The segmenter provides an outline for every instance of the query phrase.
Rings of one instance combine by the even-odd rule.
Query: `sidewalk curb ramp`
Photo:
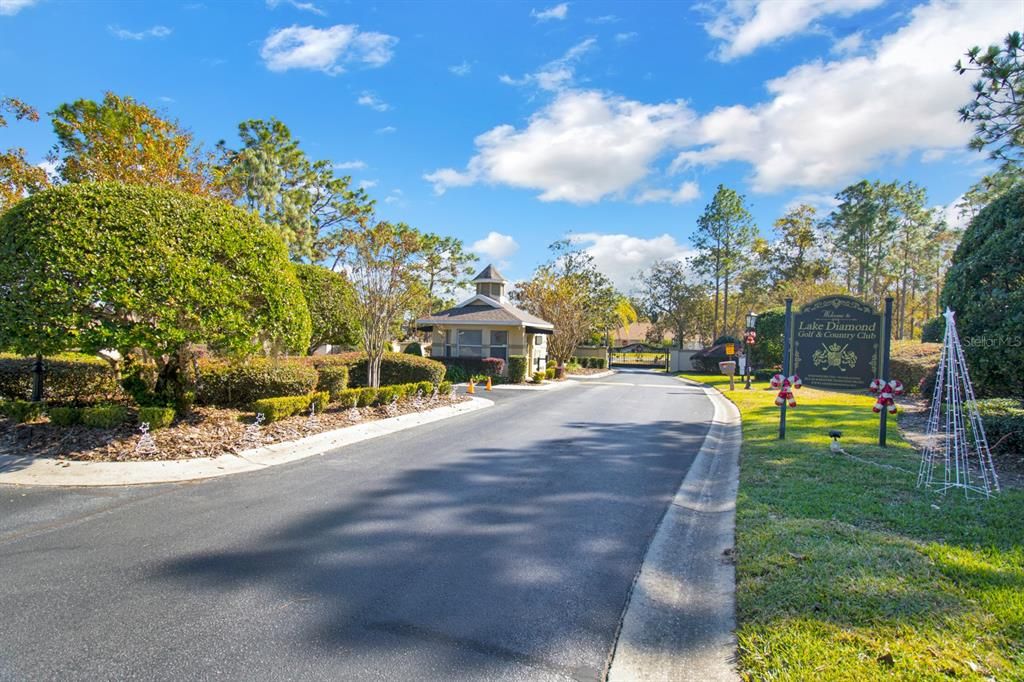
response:
[[[736,651],[735,624],[735,569],[732,559],[735,537],[735,504],[738,484],[741,425],[739,410],[717,390],[686,380],[687,384],[702,389],[714,406],[714,416],[704,442],[653,537],[629,597],[607,676],[608,681],[723,682],[740,680],[735,668]]]

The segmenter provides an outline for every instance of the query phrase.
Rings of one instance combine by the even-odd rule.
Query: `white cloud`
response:
[[[618,33],[614,36],[614,40],[618,43],[623,43],[631,41],[638,36],[638,32],[625,32],[623,33]]]
[[[476,241],[470,245],[470,251],[485,259],[493,261],[504,261],[516,253],[519,249],[519,245],[512,236],[503,234],[495,231],[490,231],[486,237]]]
[[[595,91],[566,91],[532,117],[524,130],[502,124],[475,138],[477,153],[469,162],[464,173],[447,167],[425,175],[437,194],[443,194],[446,189],[483,182],[540,190],[541,201],[595,202],[609,195],[620,195],[649,174],[652,162],[668,148],[681,146],[692,139],[695,117],[683,102],[673,102],[651,105]]]
[[[955,111],[971,98],[971,79],[956,75],[951,66],[968,45],[996,42],[1020,18],[1016,3],[936,0],[931,4],[914,7],[908,25],[872,44],[867,55],[835,61],[806,63],[765,84],[773,98],[755,106],[720,107],[701,119],[700,142],[706,146],[679,154],[672,168],[741,160],[753,165],[752,185],[756,191],[771,192],[787,186],[826,187],[848,180],[890,158],[901,158],[915,150],[960,149],[970,137],[970,127],[959,122]]]
[[[320,16],[326,16],[326,12],[312,3],[310,2],[301,2],[298,0],[283,0],[296,9],[303,11],[307,11]],[[267,8],[274,9],[282,4],[282,0],[266,0]]]
[[[673,236],[666,234],[651,238],[644,238],[623,234],[580,233],[568,236],[572,241],[585,249],[594,259],[600,271],[607,275],[620,290],[627,291],[633,287],[632,277],[640,271],[649,267],[656,261],[666,259],[684,260],[693,255],[692,249],[677,242]]]
[[[936,206],[932,210],[937,212],[941,218],[943,218],[949,228],[954,229],[962,230],[966,228],[970,221],[970,216],[961,210],[959,205],[963,200],[965,196],[961,195],[947,205],[943,206]]]
[[[785,205],[783,211],[788,213],[802,205],[808,205],[816,209],[818,213],[823,215],[829,213],[841,203],[834,195],[821,193],[807,193],[796,196]]]
[[[353,160],[349,161],[334,163],[333,168],[340,170],[357,170],[366,168],[367,164],[361,160]]]
[[[933,163],[942,160],[947,154],[949,150],[943,149],[928,149],[923,152],[921,156],[921,161],[924,163]]]
[[[861,32],[856,32],[836,41],[831,48],[832,53],[842,56],[846,56],[854,54],[860,51],[863,45],[864,37]]]
[[[374,131],[377,134],[392,134],[397,132],[397,128],[389,125],[379,128]]]
[[[358,187],[362,189],[369,189],[374,187],[378,185],[379,181],[375,179],[365,179],[367,180],[362,180],[358,183]]]
[[[668,189],[649,189],[642,192],[634,199],[635,203],[641,204],[645,203],[666,202],[676,205],[692,201],[700,196],[699,187],[696,182],[688,181],[683,183],[676,190]]]
[[[273,31],[263,43],[260,54],[269,70],[279,72],[295,69],[319,70],[330,75],[336,75],[345,71],[344,64],[356,63],[369,67],[379,67],[389,62],[393,56],[393,48],[398,41],[397,37],[375,32],[360,32],[357,26],[340,24],[322,29],[307,26],[293,26]]]
[[[164,38],[172,33],[172,29],[166,26],[158,25],[152,27],[141,31],[132,31],[112,25],[108,26],[108,30],[116,37],[123,40],[143,40],[149,38]]]
[[[403,194],[402,190],[397,188],[392,190],[384,199],[385,203],[389,204],[401,202]]]
[[[587,38],[569,49],[563,56],[544,65],[537,72],[525,75],[519,79],[515,79],[507,75],[502,75],[498,78],[502,83],[519,86],[533,84],[544,90],[553,91],[563,90],[571,85],[575,76],[575,68],[580,59],[596,45],[597,41],[593,38]]]
[[[607,15],[603,15],[594,17],[587,18],[586,21],[587,23],[596,24],[607,24],[616,23],[621,20],[618,16],[611,14]]]
[[[747,55],[761,47],[814,28],[814,21],[828,15],[849,16],[882,4],[882,0],[729,0],[723,5],[718,6],[717,12],[705,26],[706,31],[713,37],[723,41],[716,54],[719,59],[726,61]]]
[[[547,9],[539,11],[534,9],[530,11],[530,16],[541,22],[552,20],[564,20],[567,16],[569,7],[567,3],[561,3]]]
[[[462,77],[469,75],[472,70],[472,65],[468,61],[464,61],[457,65],[449,66],[448,69],[451,73],[457,76]]]
[[[45,160],[37,164],[37,167],[43,169],[51,183],[55,182],[59,180],[58,167],[58,163],[50,160]]]
[[[379,112],[383,112],[387,111],[391,108],[389,104],[380,99],[374,92],[365,91],[357,98],[357,103],[362,106],[368,107]]]
[[[7,16],[13,16],[22,10],[35,4],[39,1],[37,0],[0,0],[0,15]]]

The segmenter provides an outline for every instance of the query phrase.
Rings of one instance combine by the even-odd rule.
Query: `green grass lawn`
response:
[[[726,376],[682,375],[718,388],[740,408],[743,420],[743,442],[737,512],[737,588],[739,667],[746,680],[930,680],[967,679],[1024,680],[1024,491],[1009,490],[990,500],[965,501],[962,493],[939,496],[916,489],[918,453],[901,439],[891,416],[888,449],[877,448],[877,422],[869,395],[802,388],[796,392],[798,406],[788,411],[788,440],[777,440],[778,410],[766,383],[755,384],[755,390],[729,390]],[[843,430],[842,446],[849,454],[894,468],[886,468],[829,453],[828,429]]]

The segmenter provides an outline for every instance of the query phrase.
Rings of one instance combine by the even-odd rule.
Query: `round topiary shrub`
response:
[[[88,353],[115,348],[125,357],[141,348],[160,365],[156,391],[161,394],[181,391],[191,349],[199,344],[234,356],[255,352],[267,345],[306,352],[310,336],[310,316],[282,239],[254,214],[219,200],[159,187],[108,183],[67,184],[32,195],[0,215],[0,347],[22,354],[55,354],[74,347]]]
[[[1008,192],[985,208],[971,221],[954,255],[943,289],[943,303],[955,312],[957,326],[976,391],[980,394],[991,396],[1019,396],[1024,394],[1024,186]]]

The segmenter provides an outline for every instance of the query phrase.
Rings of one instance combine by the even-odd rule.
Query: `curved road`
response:
[[[704,439],[713,408],[701,390],[649,371],[623,373],[548,392],[496,390],[494,407],[264,471],[191,484],[70,490],[0,487],[0,679],[197,679],[494,680],[599,679],[604,675],[631,586],[651,536]]]

